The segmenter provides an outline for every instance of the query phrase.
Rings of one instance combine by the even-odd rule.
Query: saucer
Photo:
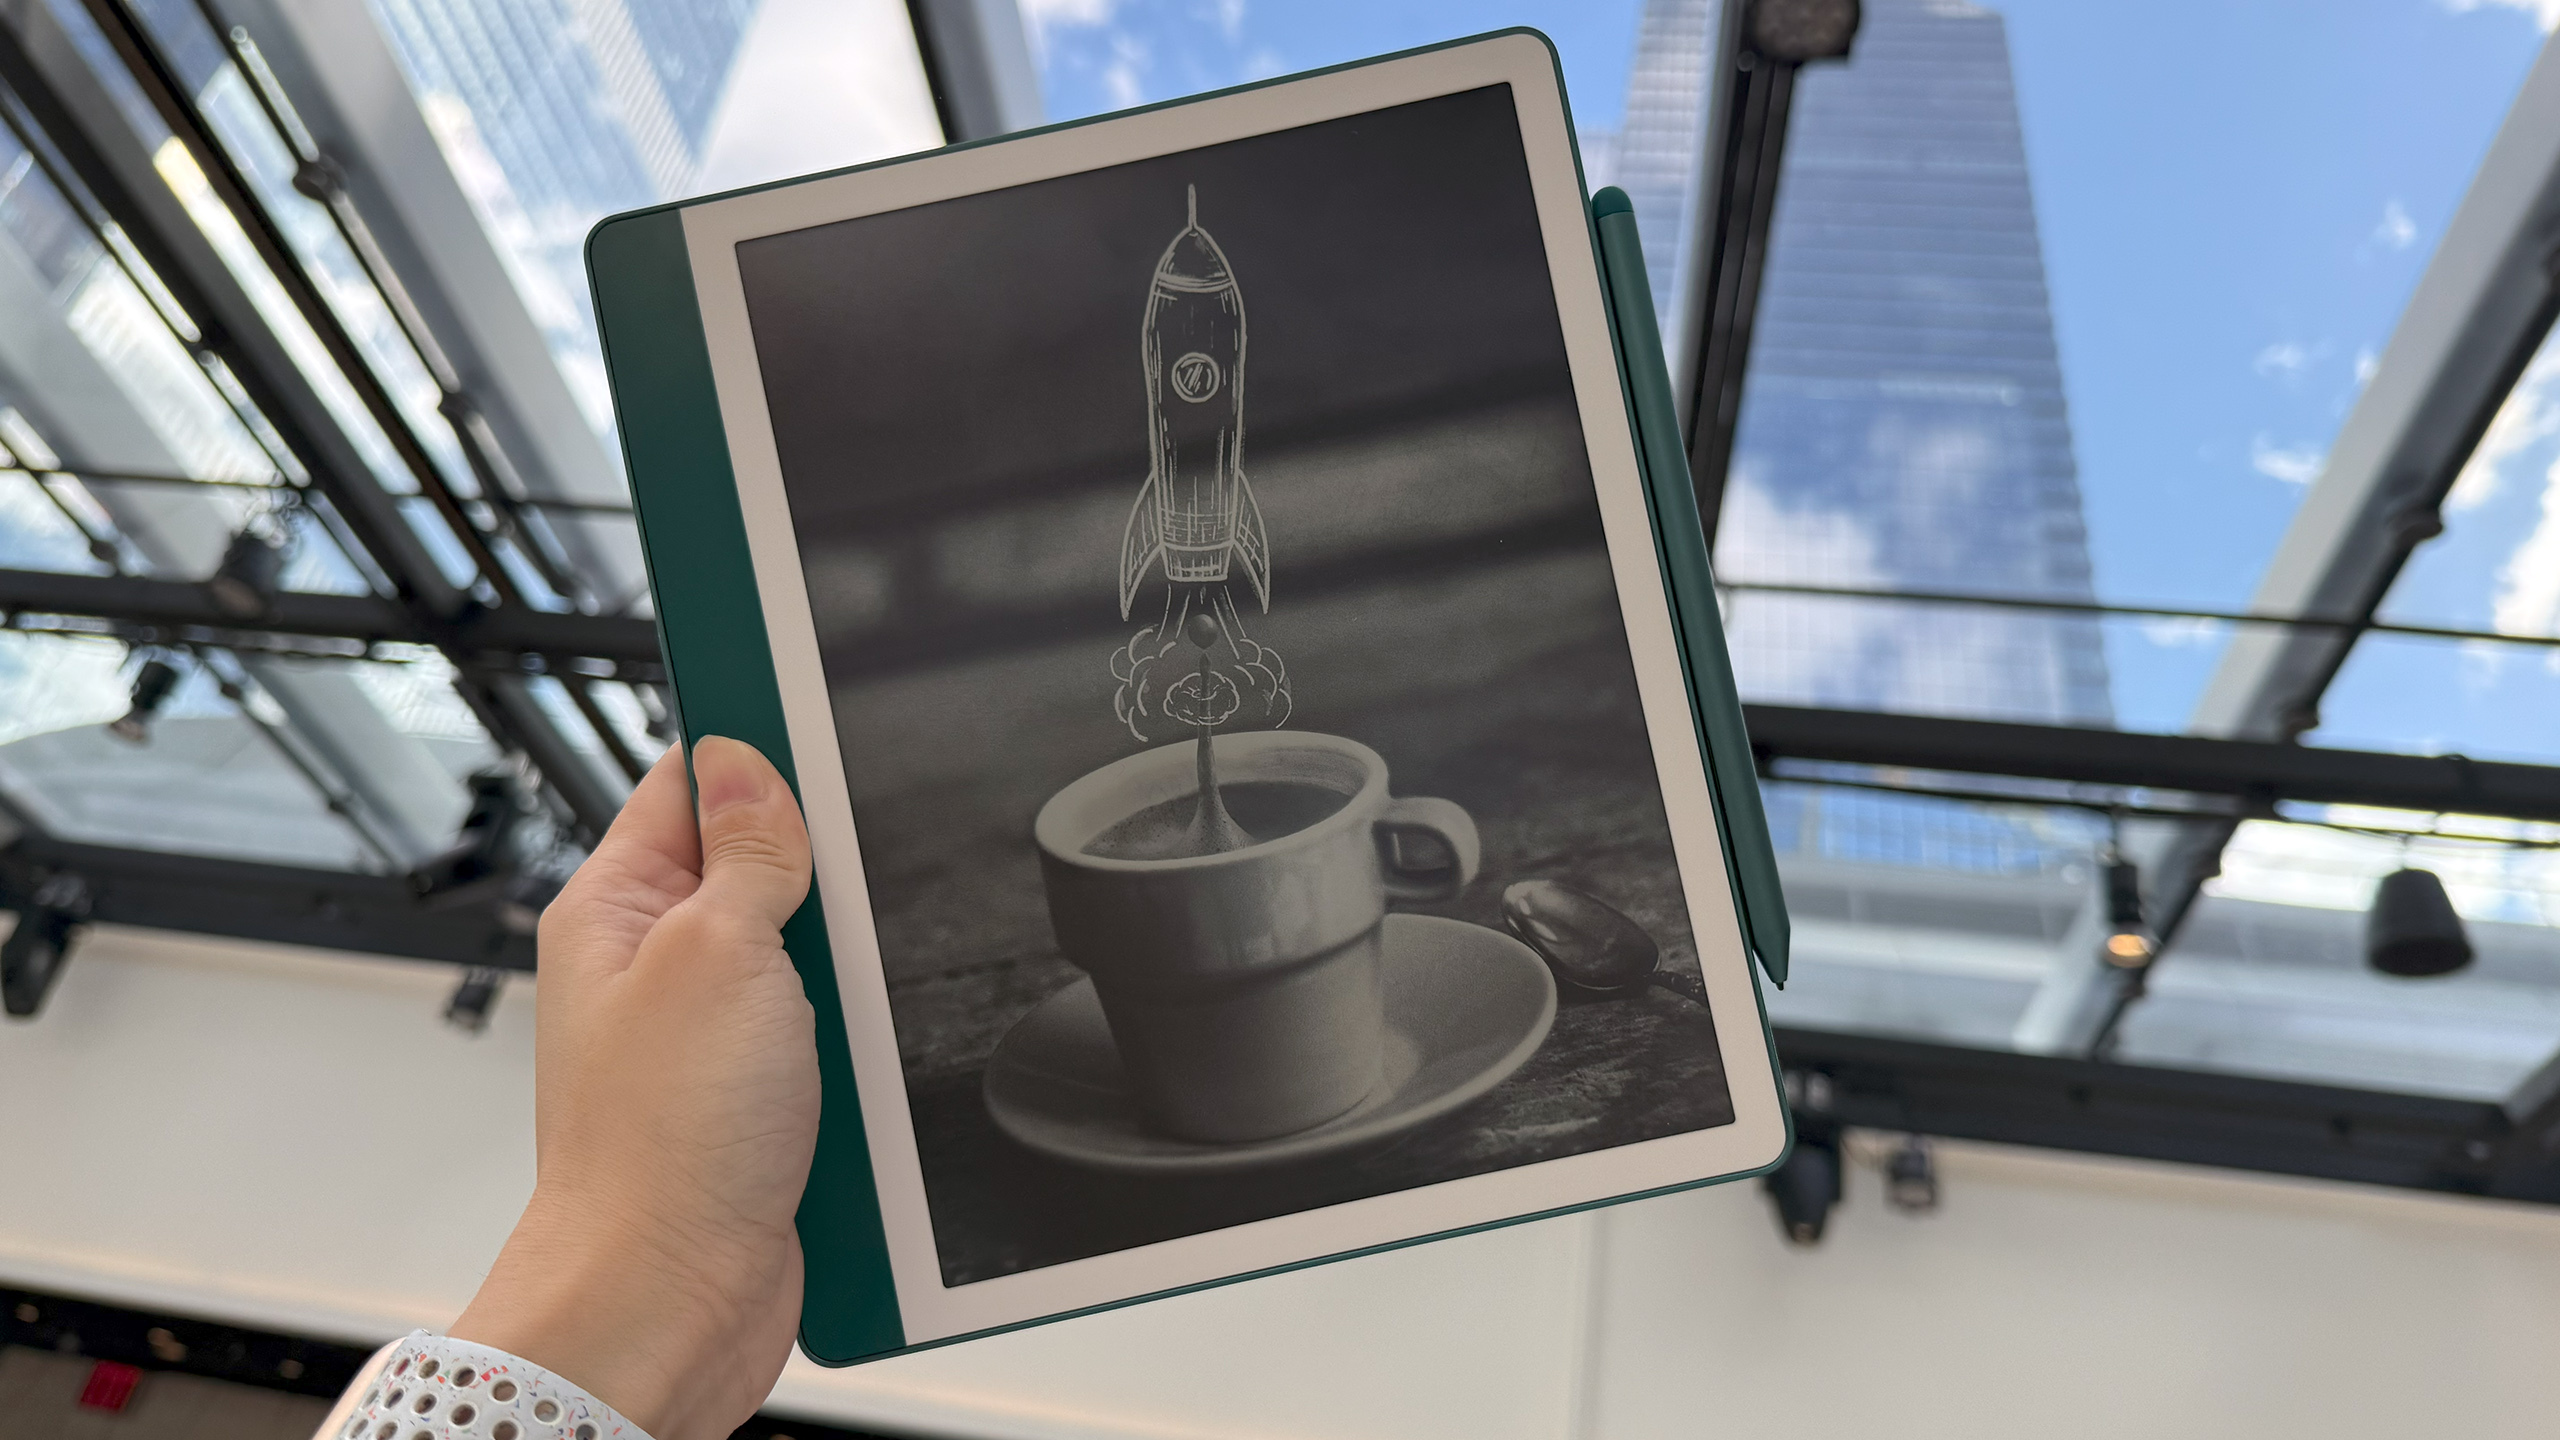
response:
[[[1216,1174],[1306,1160],[1378,1144],[1457,1109],[1508,1077],[1544,1043],[1556,1013],[1556,989],[1546,964],[1522,942],[1497,930],[1439,917],[1394,913],[1384,919],[1381,974],[1386,1026],[1385,1076],[1376,1091],[1346,1113],[1308,1129],[1258,1141],[1207,1144],[1161,1136],[1145,1128],[1130,1095],[1100,1002],[1087,978],[1052,994],[1005,1035],[985,1071],[984,1096],[992,1120],[1012,1139],[1048,1157],[1091,1168],[1159,1176]]]

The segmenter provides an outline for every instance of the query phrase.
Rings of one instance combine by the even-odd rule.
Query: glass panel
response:
[[[2455,641],[2370,633],[2358,642],[2321,702],[2322,725],[2304,738],[2311,744],[2429,754],[2459,753],[2482,759],[2560,764],[2560,648],[2477,641]]]
[[[1771,1020],[1785,1026],[1883,1033],[2004,1049],[2091,891],[2091,857],[2106,834],[2103,821],[2083,811],[2045,807],[1980,805],[1778,780],[1763,786],[1795,936],[1790,983],[1766,995]]]
[[[75,841],[330,868],[380,869],[379,858],[261,728],[223,698],[211,675],[192,664],[136,742],[106,728],[129,710],[134,668],[122,644],[109,641],[0,632],[0,785],[17,808],[48,834]]]
[[[2165,732],[2181,731],[2229,641],[2232,625],[2208,619],[2159,616],[2100,616],[2073,611],[1872,599],[1734,584],[1724,589],[1723,608],[1741,690],[1746,701],[2034,722],[2046,722]],[[2110,696],[2109,659],[2138,656],[2149,678],[2141,689]]]
[[[593,426],[609,437],[612,421],[580,247],[589,228],[605,215],[666,200],[865,161],[940,144],[941,136],[905,9],[894,0],[812,5],[804,0],[380,0],[375,10],[409,79],[421,112]]]
[[[648,583],[636,523],[629,512],[536,504],[528,508],[533,522],[547,527],[562,553],[595,590],[601,614],[647,613]]]
[[[1112,3],[1036,0],[1023,6],[1050,120],[1066,120],[1519,25],[1541,29],[1559,50],[1589,186],[1623,185],[1637,204],[1657,301],[1669,315],[1680,271],[1676,261],[1700,155],[1703,83],[1714,26],[1716,0],[1414,0],[1389,6],[1346,0],[1301,0],[1287,5],[1199,4],[1192,0],[1123,0]]]
[[[2395,622],[2541,636],[2560,634],[2560,331],[2540,348],[2501,407],[2441,507],[2446,533],[2416,549],[2380,610],[2381,618]]]
[[[2560,828],[2454,817],[2432,823],[2463,838],[2402,839],[2264,822],[2245,823],[2225,854],[2223,873],[2212,882],[2121,1032],[2119,1058],[2148,1063],[2239,1071],[2358,1087],[2499,1100],[2560,1047],[2559,853],[2547,847],[2560,840]],[[2363,956],[2364,915],[2379,877],[2407,865],[2439,874],[2478,958],[2457,974],[2425,979],[2396,978],[2368,969]],[[2333,823],[2392,829],[2429,826],[2430,818],[2327,806],[2313,813]]]
[[[1717,556],[1723,578],[1879,589],[1926,588],[2228,610],[2243,607],[2543,40],[2532,13],[2512,8],[2356,4],[2353,20],[2274,6],[2088,4],[2083,0],[1869,0],[1851,61],[1804,71],[1795,102]],[[1939,644],[1939,668],[1978,674],[1968,713],[2160,724],[2163,696],[2192,696],[2195,654],[2125,627],[1986,621]],[[1736,644],[1745,683],[1778,689],[1811,672],[1837,704],[1906,705],[1867,633]]]
[[[0,471],[0,567],[91,574],[105,573],[109,567],[92,552],[90,538],[74,520],[72,514],[24,471]]]
[[[472,710],[453,687],[457,672],[441,653],[423,646],[382,646],[378,652],[398,655],[395,661],[350,662],[344,667],[396,732],[424,744],[451,775],[460,780],[498,760],[499,750]]]
[[[531,676],[526,685],[556,731],[575,752],[592,777],[608,793],[619,796],[628,794],[632,782],[611,756],[604,739],[577,704],[563,680],[553,675]]]
[[[2499,1099],[2560,1046],[2560,826],[2460,817],[2427,817],[2349,807],[2304,807],[2293,820],[2246,822],[2118,1033],[2114,1057],[2128,1062],[2265,1075],[2360,1088]],[[2089,964],[2097,863],[2108,832],[2105,816],[2087,809],[1946,801],[1780,781],[1764,786],[1795,930],[1795,971],[1787,989],[1766,996],[1772,1022],[2008,1049],[2041,989]],[[2407,865],[2440,875],[2478,957],[2455,975],[2412,981],[2372,971],[2364,957],[2364,920],[2379,876]],[[2128,850],[2147,854],[2164,821],[2125,821]],[[1928,776],[1866,777],[1925,784]]]
[[[671,739],[662,739],[652,731],[653,716],[633,686],[617,681],[589,681],[589,690],[629,753],[645,762],[653,762],[671,743]]]
[[[1586,147],[1607,142],[1623,113],[1642,0],[1434,0],[1385,6],[1346,0],[1302,0],[1288,5],[1201,5],[1188,0],[1134,0],[1102,4],[1033,0],[1021,6],[1040,70],[1045,107],[1051,120],[1072,119],[1518,25],[1535,26],[1556,42]],[[1701,21],[1712,14],[1712,1],[1663,4],[1656,0],[1653,10],[1691,12]]]
[[[450,426],[437,409],[443,392],[325,207],[293,188],[298,156],[262,110],[251,82],[229,58],[193,0],[138,0],[135,8],[152,30],[232,160],[245,176],[260,208],[277,223],[305,270],[353,339],[452,489],[465,496],[479,488]],[[407,465],[391,454],[368,414],[349,425],[379,472],[398,490],[415,487]],[[198,212],[212,203],[191,163],[163,149],[160,168]],[[287,323],[268,313],[308,371],[330,363],[302,352],[298,311]],[[343,423],[360,404],[351,393],[330,398]],[[252,288],[265,308],[289,303]],[[237,271],[248,261],[225,248],[225,257]],[[207,226],[220,244],[230,230]]]

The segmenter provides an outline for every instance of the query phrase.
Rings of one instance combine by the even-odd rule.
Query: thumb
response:
[[[776,929],[798,908],[811,886],[811,857],[803,818],[788,785],[762,753],[742,742],[724,737],[705,737],[694,746],[693,761],[698,799],[703,874],[697,903],[760,921]]]

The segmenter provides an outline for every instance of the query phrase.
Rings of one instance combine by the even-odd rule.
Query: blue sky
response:
[[[2006,17],[2100,591],[2109,600],[2220,609],[2243,607],[2543,40],[2560,0],[1999,0]],[[1578,120],[1595,129],[1619,124],[1639,2],[1477,3],[1449,0],[1028,0],[1052,116],[1087,114],[1514,24],[1545,29],[1562,53]],[[2560,556],[2560,364],[2544,374],[2549,404],[2512,424],[2502,462],[2466,483],[2447,536],[2431,545],[2394,598],[2395,614],[2431,623],[2549,629],[2560,614],[2560,582],[2538,589],[2527,572]],[[2322,740],[2560,759],[2560,676],[2536,654],[2377,646],[2341,679]],[[2123,724],[2180,729],[2221,646],[2210,626],[2111,625],[2110,654]]]

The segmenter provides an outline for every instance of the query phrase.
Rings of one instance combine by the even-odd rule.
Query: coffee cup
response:
[[[1452,897],[1476,875],[1480,846],[1472,819],[1449,800],[1390,796],[1386,763],[1364,744],[1324,734],[1272,730],[1216,737],[1216,774],[1228,811],[1252,843],[1218,853],[1183,853],[1171,831],[1187,820],[1198,795],[1197,742],[1180,742],[1125,757],[1070,783],[1042,806],[1034,825],[1053,928],[1065,957],[1091,976],[1140,1109],[1157,1130],[1205,1143],[1251,1141],[1303,1130],[1350,1110],[1379,1085],[1386,1047],[1379,974],[1382,924],[1390,900],[1429,901]]]

